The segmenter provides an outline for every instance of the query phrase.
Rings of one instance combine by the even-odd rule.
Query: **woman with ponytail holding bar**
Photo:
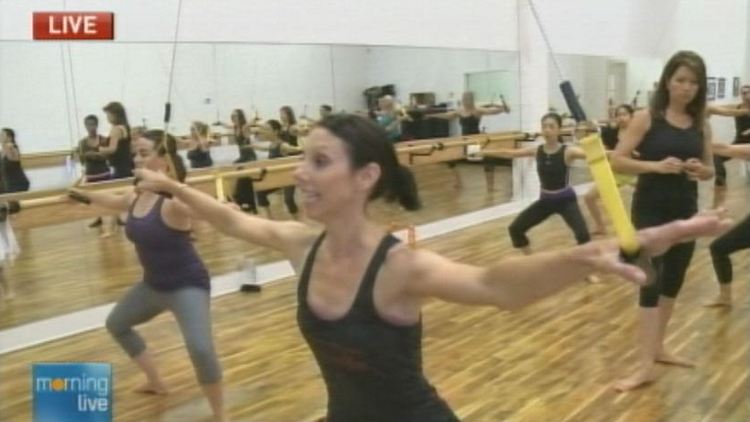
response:
[[[422,337],[421,311],[423,301],[432,298],[471,305],[515,309],[559,291],[595,271],[615,273],[635,282],[642,282],[646,276],[639,268],[620,262],[618,245],[611,241],[594,242],[562,251],[505,259],[488,268],[459,263],[424,249],[410,249],[368,217],[367,204],[378,197],[399,204],[408,211],[420,207],[415,179],[409,169],[399,165],[393,144],[384,129],[365,117],[339,114],[329,116],[317,123],[306,140],[303,159],[294,176],[307,216],[324,226],[322,231],[297,221],[271,221],[232,210],[210,196],[153,171],[139,170],[139,189],[169,193],[225,234],[283,252],[299,275],[297,322],[319,365],[328,391],[327,422],[355,421],[444,422],[459,420],[423,374],[421,345]],[[684,223],[655,228],[639,233],[639,239],[647,254],[658,254],[676,242],[717,232],[723,227],[717,216],[703,216]]]

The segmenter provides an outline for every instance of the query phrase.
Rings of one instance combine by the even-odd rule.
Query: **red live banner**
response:
[[[112,40],[114,36],[114,14],[109,12],[33,12],[33,39],[38,40]]]

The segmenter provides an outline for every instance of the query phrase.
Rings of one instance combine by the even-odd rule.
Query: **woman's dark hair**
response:
[[[628,104],[620,104],[615,110],[615,114],[621,110],[625,110],[628,114],[632,116],[634,114],[634,110],[632,106]]]
[[[171,134],[167,134],[165,139],[164,130],[154,129],[152,130],[148,130],[141,134],[140,137],[148,139],[154,142],[154,148],[158,155],[162,157],[169,156],[170,165],[174,164],[174,171],[177,178],[180,182],[184,182],[187,172],[182,158],[177,152],[177,144],[176,140]]]
[[[550,112],[544,115],[543,115],[540,121],[543,122],[548,119],[552,119],[557,123],[558,127],[562,128],[562,118],[558,113],[552,112]]]
[[[328,112],[332,112],[332,106],[331,106],[327,104],[324,104],[320,106],[320,108]]]
[[[282,127],[281,123],[277,120],[273,119],[266,120],[266,124],[277,134],[282,131]]]
[[[670,59],[665,66],[652,99],[650,107],[651,117],[658,119],[663,119],[670,100],[669,96],[668,85],[670,80],[680,67],[686,67],[694,73],[698,82],[698,91],[692,101],[687,105],[686,110],[689,115],[693,118],[694,125],[700,129],[703,129],[707,97],[707,88],[706,67],[703,59],[697,53],[690,51],[677,51]]]
[[[280,109],[281,112],[286,114],[287,118],[287,124],[291,126],[297,123],[296,117],[292,107],[284,105]]]
[[[557,124],[558,128],[562,128],[562,119],[561,115],[555,112],[550,112],[544,115],[543,115],[540,121],[542,124],[545,120],[550,119],[554,120]],[[559,136],[558,134],[558,142],[563,143],[563,138],[561,133]]]
[[[240,131],[246,126],[247,122],[247,120],[244,111],[240,109],[236,109],[234,110],[233,110],[232,114],[236,114],[237,118],[237,122],[235,124],[235,128],[239,127]]]
[[[371,200],[382,197],[388,202],[399,202],[406,210],[415,210],[420,208],[421,204],[415,179],[410,169],[399,164],[393,143],[389,141],[387,134],[384,129],[369,119],[360,116],[349,114],[334,114],[326,117],[316,124],[315,127],[324,128],[339,139],[346,145],[351,167],[356,170],[370,163],[377,163],[381,170],[381,175],[370,195]]]
[[[2,132],[4,132],[6,136],[13,145],[17,147],[15,131],[13,129],[9,128],[1,128]]]
[[[91,121],[98,125],[98,123],[99,121],[97,116],[92,114],[91,115],[87,115],[84,119],[84,123]]]
[[[113,125],[123,125],[126,129],[126,137],[130,138],[131,134],[131,129],[128,120],[126,112],[122,104],[118,102],[111,102],[103,108],[103,112],[104,111],[111,114],[114,118]]]

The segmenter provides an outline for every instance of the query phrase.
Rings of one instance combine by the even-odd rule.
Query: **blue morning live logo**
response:
[[[106,363],[34,363],[32,371],[33,410],[33,422],[112,422],[112,386],[111,365]]]

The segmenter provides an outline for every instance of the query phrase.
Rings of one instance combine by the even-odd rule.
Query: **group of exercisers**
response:
[[[540,199],[523,211],[509,227],[512,245],[529,252],[528,230],[554,213],[560,214],[575,233],[578,245],[570,249],[500,258],[488,268],[454,261],[428,250],[408,248],[368,215],[367,203],[378,198],[397,203],[407,211],[421,208],[417,185],[410,170],[399,164],[388,129],[363,116],[341,113],[325,115],[309,129],[293,180],[307,218],[320,224],[314,227],[299,221],[272,221],[240,210],[184,184],[185,168],[177,151],[178,140],[158,130],[147,130],[134,137],[137,186],[126,195],[72,190],[95,205],[128,214],[124,230],[134,244],[145,275],[117,304],[107,319],[106,327],[148,379],[140,391],[162,394],[167,392],[147,345],[133,328],[168,309],[176,316],[200,384],[218,422],[226,420],[222,388],[222,370],[212,341],[209,275],[189,238],[193,219],[202,219],[224,234],[282,252],[299,275],[297,290],[297,322],[319,366],[328,394],[326,421],[457,421],[457,417],[425,377],[422,367],[422,302],[431,298],[473,306],[493,306],[510,311],[554,294],[595,273],[616,275],[640,285],[640,361],[634,374],[615,383],[617,390],[629,390],[654,380],[654,364],[690,365],[664,348],[665,330],[695,247],[694,238],[717,235],[730,224],[717,213],[697,214],[697,181],[714,177],[712,150],[725,157],[750,156],[748,150],[733,146],[714,146],[706,119],[706,66],[696,53],[678,52],[666,64],[650,108],[633,112],[625,107],[610,160],[616,173],[637,176],[632,213],[642,251],[652,258],[658,276],[647,286],[645,270],[621,260],[617,243],[609,239],[591,240],[568,178],[570,161],[583,156],[579,148],[560,143],[561,118],[553,113],[542,117],[543,145],[515,151],[486,151],[487,155],[535,157],[542,187]],[[725,304],[732,270],[727,255],[748,243],[748,218],[713,243],[712,249]]]

